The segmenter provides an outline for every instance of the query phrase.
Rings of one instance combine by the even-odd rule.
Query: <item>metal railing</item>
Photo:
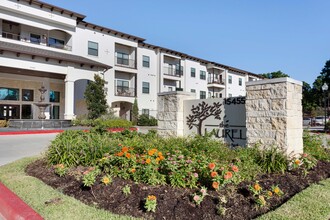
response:
[[[115,89],[115,95],[118,96],[134,97],[136,96],[135,88],[124,87],[120,86],[116,86]]]
[[[115,65],[125,67],[132,68],[136,68],[136,61],[133,59],[127,59],[116,56],[115,63]]]
[[[217,84],[224,85],[225,84],[223,80],[217,79],[215,79],[211,77],[209,78],[208,79],[208,84]]]
[[[176,68],[170,67],[164,67],[163,70],[164,75],[174,76],[177,77],[181,77],[183,74],[183,66],[180,70]]]
[[[40,38],[41,39],[36,38],[26,37],[21,37],[20,34],[16,34],[8,32],[2,32],[2,37],[4,38],[11,39],[28,43],[41,45],[44,46],[60,49],[66,50],[68,51],[72,51],[72,47],[68,45],[56,44],[49,44],[47,41],[47,37],[46,39]]]

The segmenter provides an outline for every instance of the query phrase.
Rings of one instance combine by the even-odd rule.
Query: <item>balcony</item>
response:
[[[164,75],[172,76],[177,77],[181,77],[183,74],[183,68],[182,68],[179,70],[178,68],[168,67],[164,67],[163,71]]]
[[[116,86],[115,89],[115,95],[118,96],[131,97],[135,97],[136,95],[135,88],[124,87],[120,86]]]
[[[225,88],[225,84],[223,80],[219,79],[214,79],[216,78],[209,77],[208,80],[208,85],[206,86],[210,87],[223,88]]]
[[[130,68],[135,69],[136,67],[136,60],[134,59],[128,59],[116,56],[115,63],[116,66],[118,66]]]
[[[45,37],[41,37],[40,35],[36,36],[29,37],[25,36],[26,37],[21,37],[21,35],[16,33],[7,32],[3,31],[2,34],[2,38],[10,39],[14,40],[28,43],[33,44],[41,45],[42,46],[55,48],[70,51],[72,51],[72,47],[68,45],[64,45],[64,41],[58,40],[54,38],[50,38],[48,39]]]

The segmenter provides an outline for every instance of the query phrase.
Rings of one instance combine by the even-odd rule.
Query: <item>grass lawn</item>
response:
[[[0,181],[3,183],[46,219],[116,219],[134,219],[130,217],[114,215],[114,214],[88,206],[70,197],[64,195],[60,192],[46,185],[36,178],[28,176],[24,173],[25,166],[37,158],[26,158],[10,164],[0,167]],[[268,219],[292,219],[296,220],[301,219],[311,219],[326,220],[330,218],[330,178],[317,184],[311,186],[295,196],[286,203],[276,210],[260,217],[261,220]],[[58,203],[46,205],[45,202],[57,198],[62,200]]]

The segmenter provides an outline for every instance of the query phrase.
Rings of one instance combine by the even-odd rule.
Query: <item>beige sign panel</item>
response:
[[[214,137],[222,139],[225,142],[232,146],[246,146],[246,120],[245,97],[231,97],[229,98],[206,99],[200,100],[190,100],[184,101],[184,135],[191,135],[195,134],[202,135],[212,132]]]

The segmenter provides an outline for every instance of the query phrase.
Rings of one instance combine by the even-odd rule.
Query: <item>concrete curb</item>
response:
[[[27,220],[39,220],[43,219],[42,217],[29,206],[15,194],[11,191],[4,185],[0,182],[0,218],[2,217],[6,220],[14,220],[18,219]]]

